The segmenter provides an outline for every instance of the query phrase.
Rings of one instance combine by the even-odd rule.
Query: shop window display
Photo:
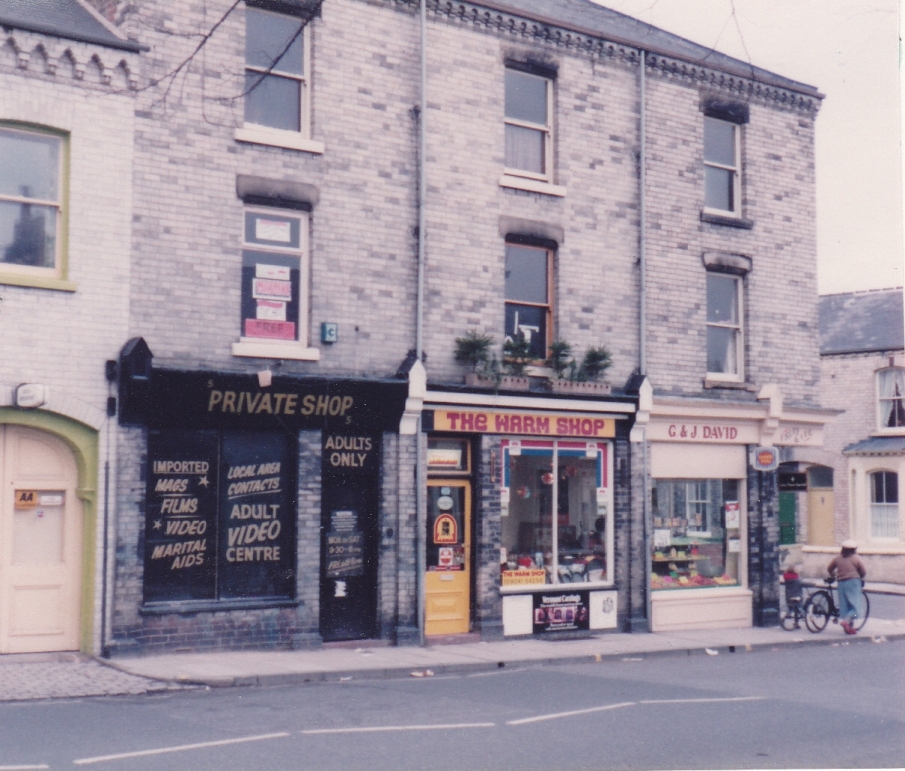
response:
[[[659,590],[739,585],[742,544],[740,485],[738,480],[655,480],[652,492],[653,539],[652,568],[652,589]]]
[[[522,446],[504,453],[506,487],[508,491],[508,505],[503,511],[501,563],[502,585],[555,584],[608,581],[608,503],[603,492],[605,468],[603,451],[593,446],[589,449],[582,443],[560,443],[535,446]]]

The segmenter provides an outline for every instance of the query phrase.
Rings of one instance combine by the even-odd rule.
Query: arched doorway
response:
[[[75,456],[67,444],[48,432],[20,425],[0,424],[0,653],[35,652],[80,649],[84,506],[78,495],[79,474]]]

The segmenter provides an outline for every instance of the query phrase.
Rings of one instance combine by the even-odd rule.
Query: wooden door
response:
[[[79,648],[82,539],[83,516],[81,504],[76,495],[78,476],[74,458],[65,443],[50,434],[30,428],[9,425],[0,427],[0,583],[0,653],[74,650]]]
[[[470,632],[471,579],[471,484],[468,480],[429,480],[428,485],[427,539],[425,625],[425,636],[461,634]]]

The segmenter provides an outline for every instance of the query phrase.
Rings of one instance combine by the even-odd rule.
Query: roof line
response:
[[[836,297],[856,295],[864,295],[873,293],[888,292],[903,292],[903,286],[899,286],[897,287],[884,287],[850,291],[848,292],[836,292],[818,295],[820,298],[831,297]]]
[[[474,4],[528,19],[547,26],[566,28],[586,36],[605,39],[617,44],[624,45],[643,51],[726,72],[748,80],[767,84],[816,98],[822,99],[826,96],[815,87],[785,78],[777,74],[758,68],[772,77],[765,78],[754,73],[754,65],[749,65],[748,69],[709,62],[703,59],[697,59],[655,46],[646,45],[634,40],[593,30],[577,25],[519,9],[514,8],[499,0],[469,0]],[[701,45],[649,24],[653,28],[697,46]],[[637,18],[619,14],[638,21]],[[720,54],[732,59],[728,54]]]

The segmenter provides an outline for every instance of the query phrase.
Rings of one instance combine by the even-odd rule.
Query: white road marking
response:
[[[689,703],[706,703],[729,702],[739,702],[748,701],[763,700],[767,697],[757,696],[748,696],[750,697],[698,698],[670,699],[644,700],[639,701],[640,704],[666,704]]]
[[[496,727],[494,723],[460,723],[458,724],[439,724],[419,725],[397,726],[385,726],[363,727],[328,729],[313,729],[300,731],[305,735],[328,734],[355,733],[376,732],[401,731],[478,728]]]
[[[48,764],[40,764],[36,765],[10,765],[0,766],[0,771],[25,771],[45,769],[49,769]]]
[[[625,702],[578,710],[557,713],[553,713],[515,720],[507,721],[507,725],[518,725],[549,720],[611,710],[635,705],[637,702]]]
[[[128,758],[147,756],[229,745],[271,739],[287,737],[291,734],[285,732],[243,737],[239,738],[166,747],[156,749],[115,754],[73,760],[73,764],[84,765]]]

